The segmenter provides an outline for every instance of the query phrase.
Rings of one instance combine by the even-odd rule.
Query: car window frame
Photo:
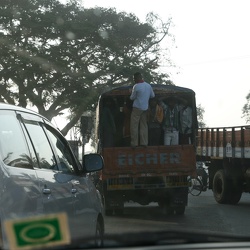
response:
[[[22,126],[21,126],[24,131],[23,130],[24,135],[26,138],[26,142],[27,144],[32,146],[32,150],[34,153],[36,157],[38,163],[37,166],[34,166],[34,169],[41,169],[49,171],[59,171],[59,167],[58,160],[55,153],[54,149],[52,148],[51,143],[46,134],[42,126],[41,127],[41,123],[43,123],[43,119],[39,115],[28,113],[29,112],[16,111],[17,115],[17,117]],[[40,164],[39,158],[37,154],[38,153],[34,144],[34,141],[27,127],[27,123],[38,123],[42,130],[45,136],[50,147],[52,153],[55,160],[56,165],[56,169],[43,168]],[[28,141],[29,139],[29,143]]]
[[[1,114],[8,114],[14,117],[16,122],[16,124],[19,128],[18,134],[20,131],[20,135],[23,143],[26,148],[26,152],[23,153],[28,153],[28,157],[29,156],[31,160],[33,155],[32,153],[29,144],[28,144],[26,136],[23,130],[23,128],[17,114],[15,110],[0,110]],[[32,165],[29,166],[31,167],[20,167],[7,164],[4,162],[3,161],[4,165],[5,165],[12,168],[19,168],[33,170],[35,169],[35,165],[33,161],[32,160]],[[37,160],[37,157],[38,156],[34,155],[36,158]]]
[[[17,111],[18,116],[20,121],[21,122],[30,141],[37,158],[38,159],[36,150],[35,149],[34,144],[28,129],[26,126],[25,122],[36,122],[39,124],[43,131],[49,144],[54,157],[56,162],[57,168],[58,169],[54,170],[43,168],[38,164],[39,165],[39,169],[42,169],[50,171],[56,171],[69,174],[78,175],[80,174],[81,165],[77,160],[70,147],[69,144],[62,134],[61,136],[59,131],[51,125],[49,121],[38,115],[19,111]],[[59,139],[65,146],[68,150],[73,163],[72,165],[74,169],[74,171],[70,172],[65,172],[60,166],[60,160],[55,147],[47,131],[48,130],[54,135],[59,138]]]
[[[54,136],[58,137],[61,142],[65,145],[67,149],[70,154],[70,156],[73,162],[72,167],[73,165],[74,171],[75,172],[69,173],[67,171],[67,174],[73,174],[78,175],[79,173],[79,166],[77,160],[70,147],[69,144],[65,138],[53,127],[48,124],[49,123],[44,122],[42,125],[43,129],[44,129],[45,133],[46,134],[51,146],[55,152],[57,158],[59,170],[60,171],[64,172],[61,168],[59,162],[60,164],[60,160],[56,150],[55,146],[52,142],[50,137],[47,131],[47,130],[51,132]]]

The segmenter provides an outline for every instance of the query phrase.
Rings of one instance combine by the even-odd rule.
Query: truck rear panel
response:
[[[107,185],[107,190],[128,189],[153,188],[181,187],[187,185],[187,175],[195,175],[195,150],[193,145],[184,145],[178,146],[154,146],[131,148],[132,147],[112,148],[103,148],[103,154],[105,161],[105,166],[102,176],[103,180],[108,180]]]
[[[130,133],[130,120],[133,102],[130,97],[133,85],[129,85],[115,88],[105,92],[100,96],[97,107],[96,116],[96,130],[95,135],[96,151],[102,155],[104,159],[105,165],[99,177],[98,185],[104,201],[106,216],[114,213],[122,213],[125,201],[133,201],[145,206],[151,202],[157,202],[159,206],[173,211],[177,214],[183,214],[188,201],[188,176],[196,176],[196,130],[198,126],[197,119],[195,93],[193,90],[173,85],[157,84],[151,84],[157,99],[167,102],[170,97],[179,100],[186,100],[187,105],[192,108],[192,125],[189,143],[179,141],[179,145],[164,145],[164,134],[163,127],[159,125],[157,133],[163,136],[156,142],[150,139],[147,147],[138,147],[134,148],[130,147],[131,142]],[[105,119],[101,119],[107,110],[105,104],[112,103],[108,110],[112,110],[113,118],[113,123],[104,123]],[[108,129],[116,127],[111,132]],[[149,130],[149,135],[152,135],[152,130]]]

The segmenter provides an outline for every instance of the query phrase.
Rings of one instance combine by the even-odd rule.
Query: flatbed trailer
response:
[[[213,190],[214,197],[217,202],[223,204],[237,204],[240,200],[243,192],[250,193],[250,126],[244,126],[224,127],[200,128],[197,135],[197,144],[196,153],[197,161],[205,161],[208,166],[209,176],[209,188]]]

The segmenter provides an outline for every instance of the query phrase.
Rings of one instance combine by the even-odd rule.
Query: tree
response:
[[[249,123],[250,121],[250,93],[248,93],[247,97],[246,95],[246,100],[247,100],[246,104],[243,106],[242,111],[243,116],[241,117],[244,117],[246,121],[246,123]]]
[[[0,77],[0,101],[26,107],[35,107],[39,112],[50,120],[68,110],[72,117],[62,131],[65,135],[79,120],[84,111],[93,109],[100,93],[112,87],[127,84],[132,81],[131,77],[135,71],[140,70],[150,82],[171,84],[167,74],[158,73],[157,69],[163,59],[160,47],[160,43],[164,38],[169,36],[169,28],[171,24],[171,18],[165,24],[153,13],[148,14],[147,23],[141,23],[135,15],[123,12],[117,13],[115,9],[96,8],[92,9],[84,9],[78,2],[73,0],[65,5],[56,0],[2,0],[0,7],[0,44],[1,48]]]
[[[199,128],[203,128],[207,126],[206,125],[203,119],[204,118],[203,116],[205,111],[204,108],[200,105],[202,104],[199,104],[196,109],[197,109],[197,113],[198,125]]]

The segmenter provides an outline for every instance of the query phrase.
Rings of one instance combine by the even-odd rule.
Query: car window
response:
[[[38,168],[39,168],[38,157],[37,159],[36,153],[33,146],[32,147],[32,143],[27,132],[23,123],[21,121],[21,124],[24,134],[26,141],[28,145],[29,151],[30,152],[32,161],[33,167]]]
[[[6,165],[14,167],[27,168],[33,168],[34,163],[34,159],[31,155],[24,137],[19,121],[17,120],[15,112],[11,111],[0,111],[0,149],[1,157]]]
[[[69,148],[62,138],[61,139],[57,133],[56,135],[56,132],[52,130],[52,128],[47,129],[45,128],[52,143],[52,144],[55,148],[55,150],[59,160],[59,170],[60,170],[67,173],[73,173],[75,172],[74,167],[74,162],[75,162],[73,158]]]
[[[30,137],[36,153],[38,160],[40,169],[41,168],[54,170],[58,170],[56,159],[45,133],[39,122],[35,121],[29,121],[25,120],[24,123]]]

